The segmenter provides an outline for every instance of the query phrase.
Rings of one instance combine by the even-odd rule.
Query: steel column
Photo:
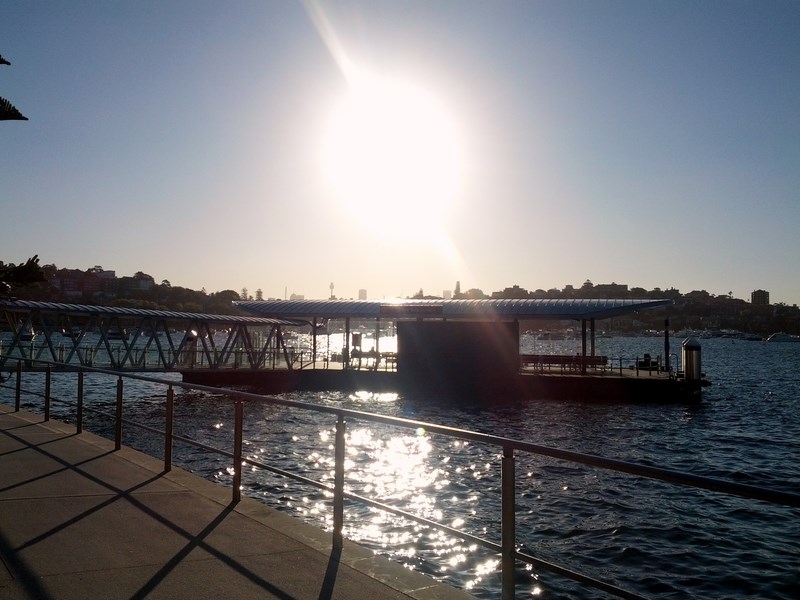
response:
[[[22,369],[22,365],[21,361],[17,361],[16,378],[15,403],[15,412],[20,412],[21,396],[21,389]]]
[[[165,436],[164,459],[164,471],[167,472],[171,471],[172,462],[173,440],[173,428],[174,406],[174,391],[171,385],[168,388],[166,396],[165,419]]]
[[[586,367],[587,345],[587,326],[586,319],[581,319],[582,331],[582,349],[581,356],[582,354],[581,369],[581,374],[586,374]]]
[[[241,499],[242,464],[243,412],[243,404],[241,400],[234,403],[235,411],[234,436],[234,449],[233,454],[234,466],[232,500],[234,504],[238,503]]]
[[[84,371],[82,370],[78,372],[77,393],[77,403],[76,426],[76,431],[78,434],[82,433],[83,425],[84,381]]]
[[[350,318],[346,316],[345,321],[345,339],[343,351],[343,366],[345,369],[349,367],[350,357]]]
[[[51,368],[49,364],[45,371],[45,381],[44,404],[44,421],[50,421],[51,394]]]
[[[334,547],[341,548],[343,543],[343,536],[344,516],[343,512],[344,502],[345,447],[346,439],[345,437],[346,425],[343,414],[339,414],[337,419],[335,439],[335,459],[334,482],[333,529],[333,541]]]
[[[123,381],[122,376],[119,375],[117,383],[116,406],[115,431],[115,450],[120,450],[122,443],[122,424],[123,402]]]
[[[312,327],[312,369],[316,368],[317,343],[317,317],[314,317]]]
[[[515,483],[515,463],[513,449],[504,447],[502,462],[502,479],[501,486],[502,490],[501,509],[501,562],[502,600],[513,600],[515,584]]]

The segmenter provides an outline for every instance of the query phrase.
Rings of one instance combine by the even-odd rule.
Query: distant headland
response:
[[[768,290],[754,290],[749,301],[733,297],[732,293],[717,296],[701,289],[683,293],[674,288],[649,290],[616,283],[595,285],[588,280],[579,286],[566,285],[563,289],[538,289],[531,291],[517,285],[488,293],[476,287],[462,291],[460,282],[456,282],[454,289],[439,296],[426,295],[421,288],[412,298],[495,299],[542,298],[546,299],[669,298],[675,302],[672,306],[624,319],[612,320],[611,327],[618,332],[631,332],[663,328],[664,320],[668,318],[671,330],[736,331],[764,337],[778,331],[800,335],[800,308],[796,305],[770,304]],[[20,299],[221,314],[235,314],[239,312],[231,302],[243,299],[265,300],[260,288],[251,296],[247,289],[210,292],[174,286],[166,279],[157,284],[153,277],[140,271],[130,276],[117,277],[115,271],[96,266],[85,270],[61,268],[51,264],[39,266],[37,256],[19,264],[0,262],[0,294]]]

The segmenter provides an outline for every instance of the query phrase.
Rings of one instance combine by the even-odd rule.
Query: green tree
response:
[[[0,262],[0,293],[10,293],[15,288],[22,288],[46,281],[45,273],[39,265],[39,260],[38,255],[35,255],[22,264],[18,265],[11,263],[7,265]]]
[[[29,120],[25,116],[20,113],[7,99],[0,97],[0,120]],[[11,63],[0,55],[0,65],[10,66]]]

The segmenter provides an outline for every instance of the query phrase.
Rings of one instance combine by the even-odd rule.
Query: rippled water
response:
[[[517,539],[524,552],[649,596],[676,598],[796,598],[800,593],[800,511],[523,454],[517,458]],[[440,423],[555,447],[800,493],[800,344],[769,344],[726,339],[703,340],[703,369],[713,382],[698,405],[621,405],[585,402],[523,401],[494,406],[482,404],[443,404],[434,398],[378,394],[304,393],[284,396],[297,400]],[[500,542],[500,450],[417,431],[349,420],[346,484],[352,491],[495,541]],[[484,598],[500,598],[499,561],[495,554],[432,529],[347,502],[345,536],[402,563]],[[245,405],[245,451],[248,456],[319,480],[332,481],[334,417],[250,402]],[[176,397],[176,432],[227,449],[232,447],[232,405],[226,396],[178,391]],[[253,469],[244,474],[245,493],[315,524],[331,528],[331,500],[319,491]],[[517,597],[583,598],[604,596],[541,570],[520,568],[517,574]],[[131,382],[126,386],[126,417],[162,426],[164,388]],[[174,461],[202,476],[227,484],[232,480],[229,460],[178,444]],[[613,338],[598,340],[597,354],[633,356],[663,351],[659,338]],[[87,404],[113,410],[115,378],[87,375]],[[127,428],[124,442],[160,457],[162,442],[153,436]],[[52,393],[69,399],[74,395],[75,375],[58,375]],[[112,428],[109,419],[88,415],[87,427],[110,435]],[[540,342],[539,351],[561,351],[568,342]],[[41,387],[41,375],[25,374],[26,387]],[[71,420],[69,409],[54,408],[54,417]],[[13,402],[12,390],[2,389],[2,400]]]

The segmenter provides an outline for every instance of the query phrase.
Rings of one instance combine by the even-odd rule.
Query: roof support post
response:
[[[346,316],[345,323],[345,338],[343,352],[343,368],[349,368],[350,356],[350,318]]]
[[[587,324],[586,319],[581,319],[581,330],[582,350],[581,354],[583,359],[581,362],[581,368],[580,370],[582,375],[586,375],[586,361],[585,359],[587,355]]]
[[[312,365],[312,369],[316,368],[317,342],[317,317],[314,316],[312,326],[312,355],[311,359]]]
[[[293,369],[293,365],[286,346],[283,336],[282,331],[280,326],[276,326],[276,341],[278,342],[279,350],[282,350],[283,356],[288,369],[291,370]]]
[[[590,320],[590,350],[591,356],[595,356],[595,319],[593,316]]]
[[[273,325],[271,328],[266,340],[262,345],[260,352],[258,364],[262,367],[265,367],[269,365],[271,360],[271,366],[274,370],[274,354],[271,350],[277,326]]]

